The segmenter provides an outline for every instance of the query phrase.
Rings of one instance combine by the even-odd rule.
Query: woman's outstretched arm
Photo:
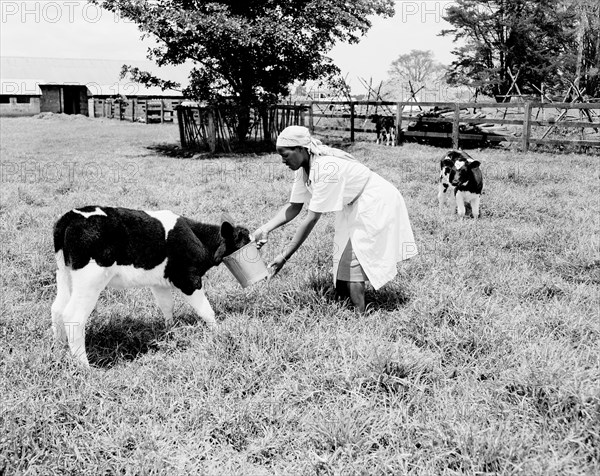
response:
[[[320,219],[321,213],[315,212],[309,210],[306,216],[297,229],[291,242],[287,245],[285,250],[274,259],[272,263],[269,264],[269,267],[273,268],[273,273],[271,277],[275,276],[303,243],[310,234],[319,219]]]
[[[260,226],[253,234],[255,240],[259,248],[267,242],[268,233],[289,222],[295,218],[301,211],[304,203],[294,203],[288,202],[281,208],[273,218],[266,223]]]

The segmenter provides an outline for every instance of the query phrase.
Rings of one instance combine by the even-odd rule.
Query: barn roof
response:
[[[30,96],[41,95],[41,90],[39,86],[43,80],[39,79],[6,78],[2,75],[0,82],[0,94],[12,96],[21,95],[26,95]]]
[[[163,91],[157,87],[147,88],[140,84],[119,78],[122,65],[127,64],[138,67],[144,71],[148,71],[161,78],[179,82],[183,86],[187,85],[187,78],[190,68],[185,66],[176,67],[172,66],[159,68],[155,63],[148,61],[141,61],[85,59],[49,58],[25,57],[4,57],[0,58],[0,72],[1,94],[28,95],[37,95],[41,94],[39,86],[48,84],[77,85],[86,86],[92,96],[108,95],[143,96],[167,96],[182,97],[180,92],[168,90]]]

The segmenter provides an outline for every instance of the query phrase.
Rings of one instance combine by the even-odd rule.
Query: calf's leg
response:
[[[203,320],[210,329],[215,329],[218,327],[215,318],[215,314],[209,302],[206,297],[203,289],[198,289],[190,295],[183,294],[187,301],[194,309]]]
[[[440,184],[438,188],[438,193],[437,197],[438,199],[438,205],[441,212],[444,208],[446,204],[447,200],[447,191],[445,191],[442,184]]]
[[[457,212],[459,217],[464,217],[466,212],[465,204],[463,195],[461,192],[457,192],[456,195],[456,200]]]
[[[85,346],[85,328],[88,318],[95,306],[101,292],[106,286],[112,277],[112,275],[108,269],[98,266],[95,262],[91,262],[80,270],[71,271],[72,289],[70,298],[62,314],[64,324],[68,339],[69,346],[72,354],[83,366],[89,367]]]
[[[151,290],[156,300],[156,301],[164,316],[166,325],[170,325],[172,323],[173,315],[173,297],[170,288],[165,287],[153,286]]]
[[[480,213],[479,209],[480,207],[480,197],[478,196],[474,196],[471,202],[471,206],[473,218],[478,218]]]
[[[68,342],[67,334],[65,330],[63,319],[63,312],[69,301],[71,296],[69,274],[69,270],[62,264],[56,272],[57,295],[51,307],[52,326],[55,342],[62,347],[66,346]]]

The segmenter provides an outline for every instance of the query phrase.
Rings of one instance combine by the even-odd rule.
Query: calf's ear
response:
[[[234,228],[232,224],[228,221],[223,221],[221,225],[220,233],[223,239],[227,241],[233,239],[234,233]]]
[[[471,161],[473,162],[466,162],[469,164],[469,168],[475,168],[480,166],[482,164],[479,161],[475,160]]]
[[[462,156],[472,161],[475,160],[474,158],[464,151],[462,150],[461,149],[460,153]]]
[[[228,221],[223,221],[220,229],[220,233],[222,240],[214,255],[214,260],[215,264],[220,264],[234,240],[234,226]]]
[[[235,223],[234,222],[233,218],[228,213],[224,212],[221,215],[221,222],[227,222],[231,224]]]
[[[454,165],[454,164],[453,160],[452,160],[446,156],[440,162],[440,168],[443,168],[447,166],[452,168]]]

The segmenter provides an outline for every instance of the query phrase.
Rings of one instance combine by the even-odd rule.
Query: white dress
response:
[[[417,250],[407,210],[402,195],[392,184],[357,161],[333,156],[311,156],[310,171],[308,178],[302,167],[296,171],[290,199],[290,203],[308,203],[308,209],[317,213],[336,212],[336,218],[333,255],[333,277],[336,282],[338,264],[349,239],[356,256],[373,287],[377,290],[395,277],[397,273],[396,263],[416,255]]]

